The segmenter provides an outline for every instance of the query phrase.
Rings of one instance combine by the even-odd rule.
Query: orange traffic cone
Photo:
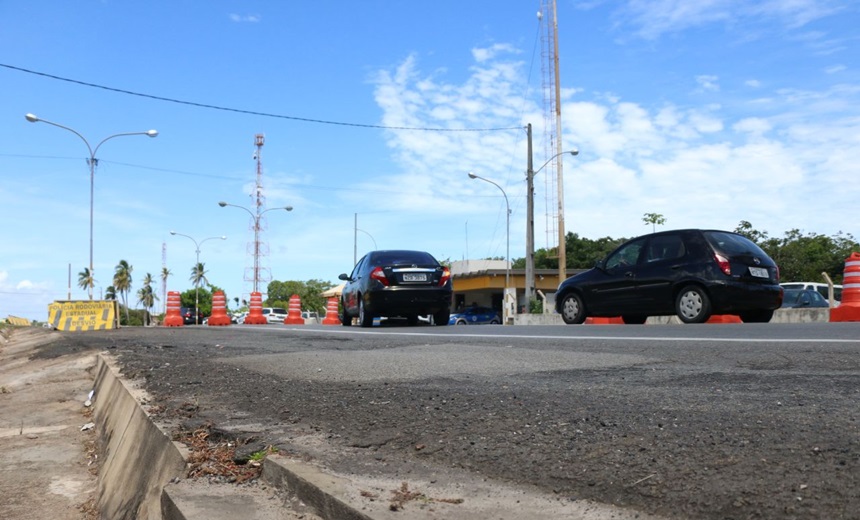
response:
[[[338,302],[337,298],[333,297],[327,299],[327,306],[326,315],[322,323],[324,325],[338,325],[342,323],[338,316]]]
[[[180,293],[176,291],[169,291],[168,294],[167,301],[166,314],[163,325],[170,327],[181,327],[185,325],[180,311],[181,303]]]
[[[842,298],[840,306],[830,309],[830,322],[853,322],[860,321],[860,252],[853,252],[846,260],[844,269]]]
[[[208,319],[208,326],[230,326],[231,321],[226,312],[226,299],[223,291],[217,291],[212,294],[212,311],[211,315]]]
[[[269,323],[267,319],[262,313],[262,298],[260,292],[251,292],[250,297],[249,314],[245,317],[244,324],[260,325]]]
[[[304,324],[304,320],[301,315],[301,301],[299,296],[295,294],[291,296],[289,303],[288,316],[284,320],[284,325],[291,325]]]

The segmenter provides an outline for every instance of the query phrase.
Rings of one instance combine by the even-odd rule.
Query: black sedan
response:
[[[742,235],[725,231],[688,229],[656,233],[631,240],[620,246],[592,269],[569,278],[560,284],[556,293],[556,309],[568,324],[583,323],[588,316],[603,317],[621,316],[626,324],[643,324],[648,316],[675,315],[684,323],[703,323],[713,314],[736,314],[745,322],[768,322],[782,302],[783,291],[779,284],[779,269],[772,259],[753,242]]]
[[[817,291],[809,289],[784,289],[784,295],[782,308],[829,308],[829,302]]]
[[[340,274],[339,279],[346,281],[341,295],[342,313],[341,320],[344,326],[351,325],[353,316],[357,318],[361,327],[372,327],[374,317],[403,317],[412,325],[417,324],[421,315],[432,315],[436,325],[448,325],[452,295],[452,285],[450,271],[427,252],[404,250],[372,251],[359,260],[351,274]]]

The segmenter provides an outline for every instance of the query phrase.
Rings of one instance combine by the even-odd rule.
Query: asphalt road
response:
[[[406,475],[418,466],[464,470],[482,478],[532,485],[567,501],[590,500],[671,518],[715,519],[754,518],[860,518],[860,324],[851,323],[660,326],[481,326],[435,327],[250,326],[126,329],[104,333],[70,333],[57,349],[86,345],[116,354],[128,378],[141,378],[153,398],[150,407],[178,428],[191,429],[207,421],[219,433],[246,441],[250,451],[272,444],[284,452],[317,459],[343,471]]]

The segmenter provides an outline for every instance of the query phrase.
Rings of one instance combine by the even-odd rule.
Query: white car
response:
[[[286,309],[282,308],[263,308],[262,313],[266,318],[268,323],[283,323],[288,315]]]

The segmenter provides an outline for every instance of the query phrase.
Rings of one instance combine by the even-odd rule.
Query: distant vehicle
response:
[[[267,323],[283,323],[288,315],[287,310],[283,308],[270,308],[266,307],[262,309],[263,316],[267,319]]]
[[[318,313],[314,311],[302,311],[301,317],[307,322],[309,321],[313,323],[320,323],[320,318]]]
[[[180,307],[180,314],[182,318],[185,325],[194,324],[202,324],[204,317],[202,313],[198,316],[194,308],[184,307]]]
[[[501,324],[501,316],[499,312],[489,307],[473,306],[458,312],[451,314],[449,321],[449,325],[486,324]]]
[[[556,294],[556,309],[567,324],[581,324],[588,316],[605,317],[620,316],[627,324],[643,324],[648,316],[675,315],[684,323],[703,323],[713,314],[736,314],[745,322],[769,322],[775,309],[781,306],[783,289],[779,285],[779,270],[774,261],[754,243],[740,234],[716,230],[685,229],[644,235],[624,243],[589,270],[571,277],[561,283]]]
[[[824,298],[818,291],[810,289],[785,289],[783,299],[782,308],[830,308],[829,301]]]
[[[417,324],[421,315],[432,314],[435,325],[447,325],[449,321],[452,292],[451,274],[448,268],[442,265],[429,253],[420,251],[401,250],[372,251],[360,259],[350,274],[341,274],[338,278],[346,282],[341,295],[342,311],[341,321],[344,326],[351,325],[353,317],[357,317],[360,327],[371,327],[375,318],[404,317],[411,326]]]
[[[814,290],[821,294],[825,299],[829,301],[829,284],[812,282],[784,282],[780,284],[784,289],[795,289]],[[834,284],[834,300],[837,302],[841,302],[842,290],[842,285],[838,285]]]

